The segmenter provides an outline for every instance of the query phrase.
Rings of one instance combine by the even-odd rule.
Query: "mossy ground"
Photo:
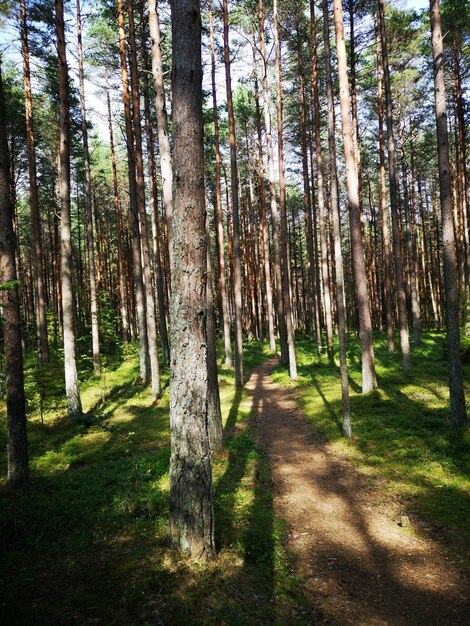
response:
[[[331,364],[326,355],[319,356],[310,341],[304,339],[296,344],[300,378],[293,384],[279,366],[273,375],[275,380],[286,385],[297,385],[299,394],[299,402],[315,429],[325,434],[332,443],[335,452],[346,457],[363,472],[369,474],[377,489],[396,514],[410,515],[430,530],[434,530],[452,544],[470,546],[470,430],[454,430],[450,427],[445,336],[440,333],[426,333],[421,346],[413,348],[413,370],[408,376],[402,372],[400,351],[389,353],[384,337],[377,337],[375,343],[376,368],[379,390],[361,395],[360,347],[357,338],[350,337],[348,353],[353,439],[348,443],[341,435],[342,406],[337,363]],[[464,379],[466,386],[466,397],[470,400],[470,365],[467,361],[464,365]]]
[[[39,372],[31,363],[27,372],[28,418],[32,481],[27,491],[15,496],[4,485],[0,491],[0,622],[7,624],[224,624],[301,624],[307,608],[291,572],[291,558],[283,547],[284,524],[273,515],[272,490],[268,466],[257,448],[249,422],[252,398],[244,391],[235,392],[231,368],[220,367],[221,394],[226,435],[226,452],[214,459],[214,498],[219,559],[212,563],[188,563],[167,546],[167,517],[169,449],[168,388],[156,404],[149,389],[138,385],[138,354],[135,346],[128,347],[120,359],[107,366],[101,380],[90,376],[81,384],[83,407],[88,420],[78,425],[66,419],[60,359],[54,360],[49,369]],[[245,367],[247,371],[271,356],[257,343],[245,344]],[[3,449],[6,441],[4,416],[0,425],[0,436]],[[5,454],[1,457],[0,471],[5,476]],[[168,371],[163,372],[163,384],[168,386]]]

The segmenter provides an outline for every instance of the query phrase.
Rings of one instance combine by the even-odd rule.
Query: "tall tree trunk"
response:
[[[41,232],[39,210],[36,162],[36,155],[30,68],[30,63],[26,7],[26,0],[21,0],[20,7],[21,33],[25,101],[25,118],[28,155],[29,188],[30,196],[31,229],[33,254],[36,319],[36,325],[39,361],[44,364],[49,358],[46,305],[44,282],[43,257],[41,243]]]
[[[393,251],[395,267],[395,276],[398,306],[398,318],[400,334],[400,343],[402,354],[404,371],[408,373],[411,369],[411,358],[409,340],[406,295],[404,282],[398,207],[399,202],[398,191],[398,174],[395,159],[395,147],[393,123],[393,111],[390,75],[388,60],[388,52],[385,23],[384,0],[378,0],[378,7],[381,43],[383,75],[385,91],[387,138],[389,169],[390,205],[392,221],[393,243]]]
[[[154,395],[158,397],[161,392],[161,385],[157,343],[157,330],[154,293],[151,268],[147,219],[145,203],[144,170],[143,160],[142,131],[139,90],[139,75],[138,71],[133,0],[128,0],[129,36],[131,80],[132,108],[133,115],[135,146],[136,181],[137,189],[137,205],[140,227],[146,310],[148,345],[151,373],[151,384]]]
[[[332,73],[331,68],[330,35],[328,7],[328,0],[323,0],[323,36],[325,52],[327,92],[329,160],[330,168],[330,192],[334,237],[334,251],[336,271],[336,299],[338,319],[338,332],[342,398],[343,420],[343,432],[346,437],[350,438],[352,433],[350,412],[347,357],[346,359],[347,338],[343,259],[341,247],[341,230],[336,157],[335,116]]]
[[[20,304],[16,265],[16,239],[14,229],[14,206],[12,200],[10,186],[10,172],[6,125],[5,108],[2,73],[0,67],[0,284],[2,288],[2,301],[3,331],[5,362],[7,414],[7,441],[8,483],[14,488],[21,488],[29,480],[29,468],[26,423],[26,415],[23,370],[23,359]]]
[[[76,419],[80,417],[82,412],[76,364],[73,307],[71,226],[70,195],[70,130],[69,107],[69,80],[66,54],[65,31],[63,8],[63,0],[55,0],[55,21],[59,69],[59,113],[60,135],[60,189],[61,211],[61,270],[64,350],[65,382],[69,418]]]
[[[299,90],[301,114],[301,143],[304,199],[304,213],[306,237],[307,265],[307,290],[309,309],[309,316],[310,329],[313,335],[313,328],[314,326],[316,336],[318,353],[322,352],[322,341],[319,317],[319,308],[317,302],[316,293],[317,287],[315,277],[316,258],[314,241],[315,235],[313,227],[312,212],[312,203],[310,189],[308,161],[307,138],[307,111],[305,93],[302,54],[301,46],[300,27],[299,25],[300,19],[297,15],[296,41],[299,84]]]
[[[223,0],[223,18],[224,58],[229,129],[230,143],[231,178],[232,217],[233,231],[233,254],[234,278],[235,358],[235,383],[238,388],[243,387],[243,342],[242,325],[243,321],[242,300],[241,242],[240,235],[239,201],[238,192],[238,173],[236,149],[236,136],[232,94],[229,37],[228,6],[227,0]]]
[[[321,266],[327,339],[327,353],[332,356],[333,344],[333,324],[331,299],[329,282],[328,261],[328,249],[325,219],[325,210],[322,156],[320,126],[320,108],[318,82],[317,57],[315,14],[314,0],[310,0],[311,39],[312,53],[312,78],[315,142],[317,185],[317,194],[319,214],[320,245],[321,249]]]
[[[255,48],[253,48],[254,83],[255,99],[255,112],[257,133],[258,153],[258,159],[259,197],[261,228],[261,243],[263,264],[266,292],[266,303],[270,351],[275,352],[276,348],[274,326],[274,320],[272,296],[271,275],[269,253],[268,230],[266,215],[266,203],[265,190],[264,165],[262,143],[262,135],[259,96],[258,81],[256,69],[256,61]]]
[[[208,427],[207,310],[206,290],[207,276],[206,254],[204,166],[202,99],[201,34],[200,4],[198,0],[172,0],[174,158],[175,200],[173,214],[171,328],[171,366],[170,407],[171,431],[170,489],[170,532],[173,543],[185,553],[196,558],[211,558],[215,555],[214,520],[212,501],[211,456]]]
[[[122,329],[122,333],[124,341],[128,341],[129,331],[129,324],[126,303],[126,296],[124,282],[124,269],[122,251],[121,216],[120,216],[118,184],[116,160],[112,120],[110,95],[108,85],[107,87],[107,101],[108,123],[111,157],[112,165],[113,187],[114,208],[115,214],[116,238],[117,261],[119,292],[119,306]]]
[[[123,4],[122,0],[116,0],[118,21],[121,74],[123,93],[126,140],[127,148],[128,179],[129,183],[129,205],[128,209],[132,238],[132,263],[139,341],[140,377],[143,382],[148,381],[150,377],[148,353],[148,342],[146,308],[145,296],[142,272],[141,247],[138,210],[138,194],[136,178],[136,158],[134,144],[134,135],[132,125],[131,101],[129,91],[129,79],[127,67],[127,55],[125,39]]]
[[[465,425],[467,420],[460,350],[459,315],[459,301],[457,261],[452,211],[452,203],[447,122],[446,99],[443,58],[444,54],[441,27],[441,18],[439,0],[430,0],[430,6],[432,45],[434,72],[434,85],[440,192],[444,264],[447,343],[451,420],[453,426],[457,427]]]
[[[341,0],[334,0],[334,17],[340,89],[340,101],[343,138],[346,166],[346,176],[350,222],[351,246],[359,320],[362,358],[362,391],[365,393],[377,387],[375,368],[371,318],[369,304],[369,293],[361,229],[361,222],[359,202],[358,175],[353,138],[353,129],[351,119],[349,84],[347,73],[346,52],[342,8]]]
[[[232,366],[232,353],[230,327],[230,319],[226,284],[224,235],[221,182],[221,164],[220,147],[218,114],[216,88],[216,77],[215,50],[212,7],[211,0],[208,1],[210,35],[211,57],[211,77],[213,109],[214,131],[215,155],[216,169],[215,173],[216,183],[216,200],[217,244],[218,272],[218,284],[222,305],[221,310],[225,352],[225,362],[228,366]]]
[[[76,11],[78,46],[79,89],[83,146],[84,167],[85,175],[85,199],[87,234],[88,271],[89,279],[91,314],[92,348],[94,371],[95,375],[99,375],[101,370],[100,349],[98,314],[98,305],[96,283],[95,267],[94,230],[91,193],[91,173],[88,138],[85,95],[84,78],[82,32],[81,13],[80,0],[76,0]]]
[[[149,16],[148,14],[151,43],[152,70],[156,109],[158,141],[160,160],[160,166],[162,181],[163,203],[168,236],[168,251],[171,256],[173,196],[173,175],[167,116],[165,101],[165,92],[163,74],[163,65],[161,49],[161,41],[159,19],[157,9],[157,0],[148,0]]]
[[[381,219],[382,241],[383,279],[385,312],[388,346],[388,351],[393,352],[395,348],[393,338],[393,318],[394,320],[392,289],[389,236],[387,204],[387,195],[385,177],[385,156],[384,133],[383,106],[383,76],[380,46],[380,35],[377,12],[375,18],[376,65],[377,69],[377,93],[379,136],[380,187],[380,209]]]
[[[279,187],[280,191],[279,196],[281,215],[281,238],[280,242],[282,263],[282,293],[286,326],[289,368],[290,376],[293,380],[297,378],[297,370],[295,348],[295,338],[292,319],[292,308],[290,288],[290,267],[288,251],[288,232],[285,175],[284,154],[283,119],[282,69],[281,64],[281,46],[279,36],[278,13],[277,0],[274,0],[273,7],[275,56],[277,120],[278,132]]]
[[[158,211],[158,194],[154,144],[154,140],[150,108],[150,101],[147,75],[148,77],[147,51],[145,43],[145,37],[142,37],[142,52],[143,86],[145,125],[149,179],[150,186],[149,190],[152,231],[153,256],[157,294],[157,299],[160,335],[162,350],[162,360],[165,364],[169,362],[169,346],[166,319],[166,314],[163,271],[161,265],[160,242],[160,231]],[[143,10],[141,20],[143,23]]]
[[[273,260],[275,280],[275,294],[281,352],[281,363],[285,366],[289,366],[289,353],[282,287],[281,251],[279,231],[279,216],[277,203],[272,139],[270,105],[267,71],[267,62],[264,27],[264,11],[263,0],[258,0],[258,17],[260,33],[260,50],[262,73],[263,104],[267,153],[269,182],[272,234]]]
[[[223,430],[220,399],[218,379],[216,343],[215,311],[213,285],[213,271],[210,252],[209,220],[206,205],[206,216],[205,223],[207,247],[206,257],[207,279],[206,295],[207,299],[207,365],[208,387],[207,417],[210,447],[213,452],[220,452],[223,447]]]

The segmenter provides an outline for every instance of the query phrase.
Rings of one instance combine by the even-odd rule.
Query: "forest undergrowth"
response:
[[[15,496],[3,485],[0,494],[0,617],[3,623],[26,624],[303,624],[310,611],[295,573],[295,558],[284,547],[285,524],[273,514],[273,487],[267,462],[257,445],[250,418],[253,400],[247,391],[235,391],[232,370],[220,364],[219,377],[227,449],[213,461],[218,560],[207,564],[187,562],[170,549],[167,538],[169,476],[168,370],[164,371],[164,394],[156,403],[149,388],[138,385],[137,347],[132,345],[104,371],[102,378],[84,377],[81,387],[85,418],[77,424],[67,420],[59,362],[39,379],[33,364],[26,370],[30,401],[28,418],[32,481],[27,490]],[[349,347],[351,402],[354,434],[350,444],[341,439],[341,401],[337,367],[324,356],[317,356],[309,339],[300,340],[297,349],[299,367],[298,398],[314,428],[333,442],[334,450],[369,475],[377,491],[391,507],[391,515],[408,515],[411,521],[410,532],[436,531],[456,550],[469,540],[470,490],[470,433],[451,430],[448,423],[445,341],[442,334],[426,334],[422,346],[415,349],[413,378],[402,374],[399,353],[388,354],[385,341],[376,340],[377,369],[380,391],[360,395],[360,347],[353,338]],[[244,345],[247,372],[272,355],[253,341]],[[289,385],[287,375],[278,367],[273,375],[277,382]],[[5,423],[1,422],[1,445],[6,444]],[[470,380],[469,363],[465,364],[466,381]],[[1,473],[4,480],[6,468],[2,457]]]

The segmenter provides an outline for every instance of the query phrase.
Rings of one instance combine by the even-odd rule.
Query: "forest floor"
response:
[[[406,502],[393,498],[381,484],[383,479],[360,472],[348,459],[348,454],[312,427],[296,401],[299,394],[273,381],[271,374],[277,363],[277,358],[255,368],[246,386],[253,394],[258,443],[267,456],[273,483],[274,513],[287,522],[285,546],[296,558],[295,570],[301,573],[302,587],[311,604],[319,609],[325,623],[356,625],[458,625],[470,623],[470,576],[465,557],[470,556],[468,541],[442,541],[437,528],[423,523],[416,514],[411,515]],[[333,410],[324,397],[326,409]],[[424,417],[417,413],[416,420]]]
[[[139,386],[137,346],[128,346],[99,380],[82,371],[82,400],[88,419],[79,425],[66,419],[60,357],[44,372],[30,363],[26,376],[32,480],[29,490],[16,495],[0,484],[0,623],[17,626],[34,624],[201,625],[425,624],[467,624],[470,557],[470,434],[451,431],[448,421],[444,336],[431,333],[414,353],[414,372],[409,378],[401,372],[399,354],[389,354],[382,338],[376,342],[377,366],[380,391],[361,396],[358,341],[351,337],[349,352],[353,440],[346,443],[341,437],[341,401],[337,366],[315,354],[309,340],[298,341],[299,380],[293,384],[268,352],[256,343],[245,343],[245,370],[251,372],[244,390],[234,389],[232,369],[220,366],[219,375],[227,450],[213,460],[218,559],[211,563],[187,563],[167,545],[169,439],[168,387],[159,401],[154,403],[149,389]],[[6,444],[4,406],[0,405],[0,447]],[[5,476],[5,455],[1,455],[0,476]]]

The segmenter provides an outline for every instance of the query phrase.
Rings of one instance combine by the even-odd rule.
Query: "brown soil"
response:
[[[437,540],[420,531],[419,536],[409,528],[398,526],[398,520],[391,515],[384,494],[372,493],[368,478],[362,475],[347,461],[338,457],[324,438],[314,432],[297,405],[294,392],[278,386],[269,375],[278,361],[274,359],[253,370],[246,386],[254,395],[254,419],[259,443],[268,456],[274,487],[274,512],[287,522],[287,547],[295,556],[297,574],[302,581],[306,596],[325,618],[323,622],[344,625],[451,626],[470,625],[470,581],[460,572],[455,560]]]

